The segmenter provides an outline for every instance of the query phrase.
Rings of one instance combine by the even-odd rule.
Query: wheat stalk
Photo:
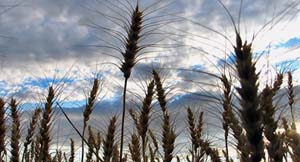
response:
[[[211,161],[214,162],[221,162],[221,160],[217,149],[214,149],[210,147],[210,143],[208,141],[200,140],[200,145],[204,152],[211,157]]]
[[[88,128],[89,136],[88,141],[90,146],[86,156],[86,162],[92,162],[93,155],[93,151],[95,144],[95,139],[94,134],[90,126]]]
[[[126,48],[124,53],[122,53],[124,60],[121,65],[120,69],[123,73],[125,79],[124,81],[123,102],[121,130],[121,134],[120,155],[120,162],[122,162],[123,147],[124,135],[125,116],[126,108],[126,99],[127,83],[129,78],[131,74],[132,69],[136,63],[136,58],[137,54],[140,49],[139,45],[138,44],[140,36],[142,25],[142,12],[141,12],[138,4],[137,3],[135,10],[132,12],[130,25],[127,33],[128,35],[126,39],[125,46]]]
[[[196,127],[194,122],[195,122],[194,116],[192,111],[191,110],[189,106],[187,109],[187,116],[189,127],[190,134],[190,138],[192,145],[192,151],[191,149],[192,156],[191,154],[192,158],[192,161],[195,161],[195,155],[199,146],[198,140],[197,139],[196,130],[195,126]]]
[[[223,98],[222,105],[224,110],[222,115],[223,117],[223,124],[228,125],[228,127],[232,130],[234,138],[237,140],[237,144],[236,146],[239,151],[241,158],[241,162],[248,162],[249,160],[249,151],[247,148],[246,141],[247,141],[246,137],[243,132],[243,128],[241,126],[239,121],[234,114],[233,110],[232,109],[232,100],[231,87],[232,87],[231,83],[228,79],[226,75],[222,75],[221,78],[220,78],[223,84]]]
[[[224,110],[222,115],[223,119],[224,138],[225,144],[225,153],[224,153],[226,160],[226,162],[229,162],[229,157],[228,142],[229,128],[230,122],[228,116],[229,112],[231,108],[232,97],[231,92],[231,84],[226,75],[222,75],[221,77],[221,81],[222,81],[224,87],[223,90],[223,98],[222,102],[223,110]]]
[[[281,134],[276,133],[278,123],[276,122],[274,118],[275,112],[275,107],[273,104],[273,96],[274,98],[276,91],[280,90],[280,86],[282,83],[283,75],[279,74],[278,73],[276,81],[274,83],[272,88],[267,85],[264,89],[261,94],[261,102],[260,104],[263,111],[264,127],[264,133],[266,137],[270,142],[267,146],[270,162],[282,162],[284,153],[283,148],[283,138]]]
[[[34,160],[35,152],[35,140],[33,139],[31,143],[29,154],[30,158],[30,161],[33,161]]]
[[[288,103],[290,108],[290,112],[292,119],[292,124],[291,128],[294,130],[296,130],[296,127],[294,113],[294,107],[293,109],[294,103],[294,93],[293,78],[291,72],[288,72]]]
[[[154,151],[153,148],[150,144],[148,145],[150,157],[150,162],[155,162],[156,156],[156,154],[158,150],[158,143],[156,139],[156,138],[150,128],[148,131],[148,132],[154,146]]]
[[[93,110],[93,107],[97,97],[99,89],[99,81],[96,77],[96,79],[94,79],[93,86],[90,92],[90,93],[85,109],[83,113],[84,120],[83,121],[83,125],[82,136],[84,139],[85,135],[85,131],[87,126],[87,123]],[[82,146],[82,157],[81,162],[83,162],[84,158],[84,142],[83,138],[81,142]]]
[[[236,65],[238,75],[240,84],[240,88],[237,88],[239,94],[241,98],[240,97],[241,111],[240,109],[242,121],[243,126],[246,131],[247,140],[249,144],[248,148],[250,152],[250,157],[252,162],[260,162],[264,154],[264,148],[262,132],[263,131],[261,110],[259,107],[258,84],[258,75],[256,72],[255,63],[252,62],[252,58],[251,43],[243,42],[239,34],[240,33],[236,33],[236,45],[234,48],[235,53]]]
[[[165,90],[163,88],[160,76],[159,75],[154,69],[152,72],[154,78],[156,89],[157,95],[157,99],[159,102],[161,108],[164,113],[166,110],[167,101],[166,100]]]
[[[139,138],[136,134],[132,134],[131,139],[131,144],[129,144],[129,149],[131,156],[132,161],[135,162],[141,162],[141,156],[140,152],[141,150]]]
[[[51,141],[50,132],[52,113],[52,107],[54,100],[55,94],[54,90],[52,86],[50,86],[48,90],[48,95],[46,99],[45,108],[43,112],[43,114],[40,127],[40,134],[39,140],[40,144],[40,148],[38,148],[40,153],[39,157],[42,162],[48,162],[52,159],[51,158],[49,151],[50,143]]]
[[[113,156],[114,149],[115,145],[115,141],[114,136],[115,138],[116,123],[117,119],[116,116],[113,116],[110,120],[110,121],[107,132],[106,137],[106,138],[103,142],[103,154],[104,154],[103,156],[104,162],[110,162],[110,161]]]
[[[173,127],[170,123],[170,118],[167,109],[166,104],[167,104],[165,91],[162,85],[161,79],[158,73],[154,70],[152,71],[155,83],[157,95],[157,99],[160,105],[161,109],[163,113],[162,135],[162,145],[164,152],[163,162],[171,162],[173,158],[174,145],[176,137],[176,135]]]
[[[117,144],[115,144],[113,148],[113,150],[111,162],[119,162],[120,158],[119,156],[119,152]],[[128,161],[127,160],[127,154],[125,154],[124,158],[121,160],[124,162]]]
[[[70,148],[71,146],[70,152],[70,156],[68,162],[74,162],[75,158],[75,150],[74,145],[74,141],[71,137],[70,142]],[[68,161],[66,160],[65,160],[66,162]],[[67,159],[66,157],[65,159]]]
[[[99,155],[100,150],[101,148],[102,140],[100,132],[98,132],[97,135],[95,143],[96,154]],[[100,162],[100,159],[96,159],[96,162]]]
[[[34,146],[31,146],[35,148],[31,150],[34,150],[34,161],[37,162],[41,162],[40,153],[41,152],[40,147],[40,137],[38,136],[37,135],[34,143],[33,141]]]
[[[196,126],[195,121],[194,115],[190,107],[188,107],[187,110],[187,118],[189,127],[190,139],[192,144],[192,148],[191,153],[192,154],[191,161],[201,161],[203,156],[203,153],[200,148],[201,140],[202,129],[203,123],[203,112],[202,112],[199,114],[198,123]],[[188,156],[187,158],[189,158]]]
[[[6,152],[5,151],[5,136],[6,132],[5,119],[5,103],[1,97],[0,100],[0,161],[2,161],[2,153]]]
[[[11,116],[12,120],[11,131],[11,143],[10,141],[11,147],[11,154],[10,161],[13,162],[18,162],[20,161],[19,157],[19,153],[20,133],[20,119],[19,112],[17,108],[17,103],[15,99],[11,99],[10,105],[11,109]]]
[[[99,81],[98,79],[94,79],[93,86],[90,92],[89,99],[88,97],[87,103],[85,109],[83,113],[84,120],[83,121],[83,126],[82,135],[84,138],[85,134],[85,130],[87,126],[87,123],[93,110],[93,106],[96,100],[97,94],[98,96],[99,85]],[[84,142],[82,139],[82,158],[84,154]],[[83,162],[83,157],[82,160]]]
[[[154,91],[154,80],[153,80],[148,84],[147,89],[147,90],[145,98],[144,98],[142,107],[139,113],[139,117],[137,117],[137,113],[134,110],[130,109],[129,112],[133,120],[138,131],[139,136],[141,137],[142,143],[142,151],[143,161],[146,161],[146,145],[147,145],[146,141],[146,137],[149,126],[150,113],[151,109],[151,104],[153,99]]]
[[[23,145],[24,147],[24,151],[22,152],[26,153],[29,145],[30,145],[33,140],[34,133],[38,120],[40,116],[40,113],[43,111],[39,108],[35,110],[32,116],[29,126],[27,130],[27,135],[25,139],[25,141]],[[22,162],[23,162],[24,158],[24,157],[23,155]]]

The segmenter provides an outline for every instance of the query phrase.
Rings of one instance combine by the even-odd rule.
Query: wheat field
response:
[[[67,85],[53,83],[45,86],[43,95],[36,102],[39,106],[24,110],[22,106],[24,102],[21,97],[9,96],[0,96],[0,162],[131,162],[239,162],[300,162],[300,133],[297,129],[298,87],[293,70],[289,69],[276,72],[268,81],[264,81],[263,70],[258,64],[259,60],[253,46],[256,34],[264,34],[266,28],[270,28],[278,21],[283,21],[285,13],[291,11],[298,1],[292,1],[285,10],[270,21],[266,22],[259,32],[255,33],[252,40],[247,38],[240,28],[240,14],[236,20],[225,2],[220,0],[210,3],[217,3],[232,25],[231,36],[202,24],[195,23],[190,19],[179,14],[172,13],[164,15],[160,12],[168,8],[172,1],[158,2],[163,4],[161,8],[133,1],[126,0],[103,1],[107,8],[117,14],[111,16],[107,12],[84,8],[91,12],[108,19],[107,26],[115,23],[125,29],[102,26],[91,23],[86,26],[102,32],[116,39],[120,43],[110,42],[104,38],[100,41],[105,45],[92,45],[103,51],[103,56],[113,58],[116,62],[110,62],[117,71],[120,97],[115,101],[121,103],[108,116],[95,111],[101,102],[102,89],[112,83],[104,84],[101,77],[95,77],[89,83],[81,111],[74,117],[73,112],[63,105],[67,100],[60,97]],[[196,33],[189,33],[177,28],[177,32],[170,32],[162,28],[168,23],[192,23],[196,26],[210,31],[228,41],[230,45],[224,47],[226,55],[217,72],[194,69],[184,69],[176,63],[172,65],[147,66],[143,77],[139,78],[142,83],[143,93],[134,94],[131,86],[137,84],[135,71],[145,58],[152,63],[150,53],[161,53],[162,59],[165,51],[170,48],[176,50],[182,55],[189,55],[188,50],[178,50],[182,47],[189,49],[196,48],[184,43],[181,39],[182,35],[196,36]],[[165,79],[173,80],[172,76],[164,73],[173,73],[174,69],[186,74],[200,74],[208,78],[208,83],[196,78],[184,81],[185,85],[194,84],[205,89],[210,83],[212,88],[199,95],[181,90],[181,94],[193,96],[194,100],[182,101],[185,105],[180,105],[174,94],[173,88]],[[165,39],[157,40],[157,35],[162,35],[174,43],[166,45]],[[58,137],[58,132],[71,133],[63,137]],[[59,128],[59,125],[68,125],[69,129]],[[168,55],[166,59],[175,59],[175,55]],[[207,53],[208,57],[214,57],[214,53]],[[148,16],[158,11],[160,15]],[[210,43],[211,38],[205,38],[206,43]],[[211,62],[212,66],[217,66],[218,62]],[[17,10],[19,5],[8,9]],[[197,60],[199,64],[207,64]],[[63,138],[63,142],[59,142],[59,138]],[[75,93],[82,93],[80,89]],[[155,51],[159,48],[163,51]],[[179,105],[180,108],[173,108]]]

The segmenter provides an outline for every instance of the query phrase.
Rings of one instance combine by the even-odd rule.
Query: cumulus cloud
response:
[[[44,82],[43,78],[50,78],[49,80],[61,80],[66,74],[73,82],[63,82],[65,86],[63,98],[73,101],[84,99],[84,92],[89,86],[89,80],[99,74],[104,78],[105,96],[109,98],[120,97],[122,84],[122,75],[118,68],[110,63],[120,64],[119,60],[109,55],[121,58],[121,52],[109,47],[122,47],[122,42],[116,38],[112,31],[125,32],[120,25],[131,16],[126,12],[132,7],[125,1],[114,0],[110,1],[88,1],[78,0],[42,1],[33,0],[22,2],[2,1],[3,5],[12,5],[20,3],[20,5],[0,15],[0,32],[1,58],[0,62],[1,68],[1,95],[17,94],[24,98],[45,92],[45,85],[51,82]],[[198,90],[212,88],[205,85],[201,87],[194,83],[184,81],[203,81],[207,83],[217,84],[216,80],[206,75],[177,69],[175,68],[192,70],[196,68],[218,75],[222,72],[221,60],[227,60],[232,50],[230,42],[214,32],[203,27],[203,25],[213,29],[225,35],[234,43],[233,28],[226,11],[218,1],[204,0],[200,1],[188,0],[178,0],[156,1],[141,0],[140,5],[145,11],[147,19],[145,23],[159,25],[150,29],[155,29],[149,37],[141,42],[142,44],[157,43],[158,45],[144,50],[137,65],[134,69],[129,85],[131,91],[137,93],[142,92],[141,88],[149,78],[152,68],[168,71],[167,81],[168,85],[176,86],[176,93],[183,94],[182,90],[189,92],[198,92]],[[297,60],[299,36],[296,34],[299,26],[298,5],[291,6],[292,0],[281,1],[277,0],[244,0],[242,5],[240,27],[243,38],[249,39],[265,24],[269,23],[253,42],[253,46],[256,53],[260,53],[270,46],[270,55],[262,55],[258,63],[259,70],[265,67],[268,60],[272,66],[280,65],[287,61]],[[232,0],[223,0],[224,4],[232,15],[235,22],[238,23],[240,1]],[[289,7],[288,12],[282,12]],[[289,44],[292,39],[293,47]],[[295,74],[300,73],[296,68]]]

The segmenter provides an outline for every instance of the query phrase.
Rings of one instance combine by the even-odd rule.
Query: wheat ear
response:
[[[244,43],[241,38],[239,33],[236,33],[236,46],[234,47],[236,63],[237,72],[239,78],[240,86],[237,90],[241,98],[240,97],[241,111],[240,109],[241,115],[242,123],[245,130],[246,130],[247,140],[249,144],[250,157],[252,162],[260,162],[264,154],[264,148],[262,132],[263,130],[261,109],[259,107],[258,84],[258,74],[256,73],[256,69],[255,64],[252,60],[251,42],[249,45],[246,40]]]
[[[240,161],[243,162],[248,162],[249,160],[249,151],[246,144],[247,139],[243,132],[243,128],[242,128],[238,119],[234,114],[232,107],[232,100],[231,87],[232,87],[231,83],[228,79],[226,75],[222,75],[221,78],[220,78],[223,84],[223,99],[222,103],[223,107],[224,110],[222,115],[224,124],[228,125],[231,130],[232,130],[234,138],[237,140],[237,144],[236,147],[239,152],[241,157]]]
[[[292,119],[292,123],[291,128],[294,130],[296,130],[296,127],[294,113],[294,89],[293,80],[292,73],[290,72],[288,72],[288,103],[290,108],[290,112]]]
[[[83,139],[85,136],[85,132],[87,125],[87,123],[90,118],[90,116],[93,110],[93,107],[97,97],[99,89],[99,81],[96,77],[96,79],[94,79],[93,86],[90,92],[90,94],[88,98],[87,103],[85,107],[85,109],[83,113],[84,120],[83,121],[83,125],[82,135]],[[83,162],[84,158],[84,141],[82,138],[81,142],[82,148],[82,157],[81,162]]]
[[[94,151],[93,151],[95,144],[95,139],[94,134],[90,126],[88,128],[89,136],[88,141],[90,146],[88,151],[86,155],[86,162],[92,162],[93,154]]]
[[[95,142],[95,147],[94,145],[96,152],[96,153],[98,156],[101,148],[102,140],[100,132],[98,130],[97,136]],[[96,162],[100,162],[100,159],[96,159]]]
[[[125,116],[126,108],[126,99],[127,83],[129,78],[131,74],[132,69],[136,63],[136,60],[137,54],[140,49],[139,45],[138,44],[140,37],[141,30],[142,26],[142,12],[141,12],[138,4],[137,3],[135,10],[132,12],[130,25],[127,33],[128,35],[126,39],[125,46],[126,48],[124,53],[122,53],[124,60],[121,65],[120,69],[123,73],[125,79],[124,81],[123,102],[121,130],[121,134],[120,155],[120,162],[122,162],[123,147],[124,135]]]
[[[283,75],[278,73],[276,81],[274,83],[272,88],[267,85],[266,86],[263,90],[261,94],[261,104],[260,104],[263,111],[264,127],[264,133],[266,137],[270,142],[267,146],[270,162],[282,162],[284,153],[283,148],[283,139],[281,134],[276,133],[278,123],[275,120],[275,107],[273,104],[273,98],[278,90],[280,89],[280,85],[282,84]]]
[[[293,161],[293,162],[297,162],[300,161],[300,134],[293,130],[287,130],[286,133],[286,138],[287,142],[291,149],[291,157]]]
[[[224,130],[225,153],[224,153],[226,160],[226,162],[229,162],[229,156],[228,143],[229,127],[230,123],[229,119],[230,119],[228,115],[231,108],[232,97],[231,90],[232,87],[230,82],[226,76],[227,75],[222,75],[221,78],[221,80],[223,84],[223,98],[222,102],[223,110],[222,118],[223,116],[223,121],[222,125]]]
[[[19,154],[20,132],[20,119],[19,112],[17,108],[17,103],[15,99],[11,99],[10,105],[11,109],[12,126],[11,127],[11,154],[10,161],[13,162],[19,162]]]
[[[146,161],[146,145],[147,145],[146,141],[146,137],[149,126],[149,122],[151,109],[151,104],[153,99],[154,91],[154,80],[152,80],[147,87],[147,90],[146,95],[143,101],[142,109],[140,110],[139,117],[137,117],[137,113],[131,109],[130,108],[129,112],[133,120],[138,131],[138,133],[142,140],[142,151],[143,161]]]
[[[176,137],[176,135],[173,127],[170,123],[170,119],[169,114],[167,110],[166,104],[166,102],[167,104],[165,91],[162,85],[161,79],[158,73],[154,70],[152,71],[155,83],[157,95],[157,98],[160,105],[161,109],[163,113],[162,135],[162,145],[164,152],[163,162],[171,162],[173,158],[174,145]]]
[[[27,153],[28,147],[31,143],[33,140],[33,138],[36,127],[38,120],[42,111],[39,107],[37,110],[36,108],[32,116],[29,126],[27,130],[27,136],[26,136],[24,144],[23,143],[24,149],[23,153]],[[24,158],[24,154],[22,158],[22,162],[23,162]]]
[[[157,151],[158,153],[158,143],[155,136],[154,137],[154,133],[150,130],[152,129],[149,129],[148,132],[153,144],[154,148],[153,150],[153,148],[150,144],[148,145],[150,157],[150,162],[155,162],[156,156]]]
[[[115,136],[116,124],[117,119],[116,116],[113,116],[110,120],[110,121],[107,132],[106,137],[106,138],[103,142],[103,151],[104,157],[103,155],[104,162],[110,162],[111,158],[112,159],[114,147],[115,147],[115,138],[114,140]]]
[[[6,132],[5,119],[5,103],[1,97],[0,100],[0,161],[2,161],[2,153],[6,152],[5,151],[5,136]]]
[[[40,135],[39,139],[40,145],[40,149],[39,147],[40,156],[39,156],[42,162],[48,162],[51,160],[50,151],[49,153],[51,139],[50,135],[50,131],[52,119],[52,107],[54,100],[55,94],[54,90],[52,86],[50,86],[48,90],[48,95],[46,99],[45,108],[43,111],[43,113],[40,126]]]
[[[141,150],[139,138],[136,134],[132,134],[131,139],[131,143],[129,144],[129,148],[131,156],[132,161],[135,162],[141,162],[141,156],[140,152]]]

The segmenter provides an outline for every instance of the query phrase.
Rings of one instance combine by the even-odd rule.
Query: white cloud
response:
[[[22,84],[28,77],[39,78],[56,76],[61,78],[73,65],[71,77],[77,79],[72,84],[66,85],[63,98],[67,96],[69,100],[79,100],[83,97],[82,90],[89,86],[84,78],[92,78],[95,71],[105,74],[107,91],[105,90],[106,97],[110,98],[118,94],[123,83],[122,75],[118,68],[105,63],[119,63],[116,59],[100,53],[106,52],[121,58],[121,53],[101,48],[82,48],[77,45],[83,45],[99,43],[106,45],[103,41],[97,41],[96,36],[116,44],[120,45],[116,40],[112,41],[112,37],[82,25],[93,21],[98,24],[113,29],[119,29],[103,16],[89,10],[97,8],[109,15],[120,17],[117,13],[95,1],[88,2],[79,0],[73,1],[68,0],[54,1],[28,1],[23,5],[6,13],[0,17],[0,34],[10,36],[10,38],[0,38],[0,44],[5,48],[1,51],[3,55],[1,73],[2,79],[6,84],[2,89],[17,87]],[[217,70],[218,59],[225,59],[225,54],[232,50],[232,45],[219,35],[187,21],[174,21],[173,23],[159,29],[159,32],[173,32],[179,35],[154,35],[144,43],[165,37],[170,39],[163,40],[162,44],[185,44],[186,46],[173,45],[173,48],[163,48],[163,45],[157,48],[150,48],[153,52],[143,56],[151,58],[140,61],[136,67],[141,69],[134,69],[130,89],[137,91],[144,80],[139,80],[139,73],[144,74],[147,68],[157,67],[168,68],[190,68],[194,66],[201,66],[209,72],[219,75],[222,68]],[[187,0],[189,1],[175,0],[166,2],[161,2],[155,5],[148,12],[172,2],[164,8],[150,15],[152,18],[161,14],[178,12],[182,16],[214,29],[227,36],[234,43],[234,38],[232,26],[228,16],[223,8],[217,1],[205,0],[199,1]],[[251,39],[253,32],[257,31],[275,15],[280,13],[292,0],[279,1],[263,0],[244,0],[241,21],[241,33],[244,39]],[[295,6],[276,26],[269,25],[255,40],[253,46],[254,51],[262,52],[269,44],[274,45],[285,42],[291,38],[298,37],[299,15],[295,14],[299,6]],[[271,65],[297,58],[299,50],[290,51],[284,47],[280,48],[271,48],[269,57],[263,56],[258,63],[258,69],[265,67],[267,58]],[[169,84],[175,84],[174,80],[188,91],[199,91],[199,87],[192,85],[187,87],[178,74],[171,70]],[[223,0],[237,23],[238,9],[241,1],[229,0]],[[31,93],[44,92],[36,86],[26,87]],[[185,78],[194,78],[195,74],[189,73],[184,75]],[[150,4],[155,1],[142,1],[141,6]],[[118,6],[123,7],[116,1],[111,1]],[[300,74],[299,69],[294,74]],[[55,72],[55,67],[60,73]],[[201,81],[201,75],[197,77]],[[172,16],[162,18],[168,19]],[[111,4],[106,3],[115,9]],[[82,89],[77,92],[77,88]]]

